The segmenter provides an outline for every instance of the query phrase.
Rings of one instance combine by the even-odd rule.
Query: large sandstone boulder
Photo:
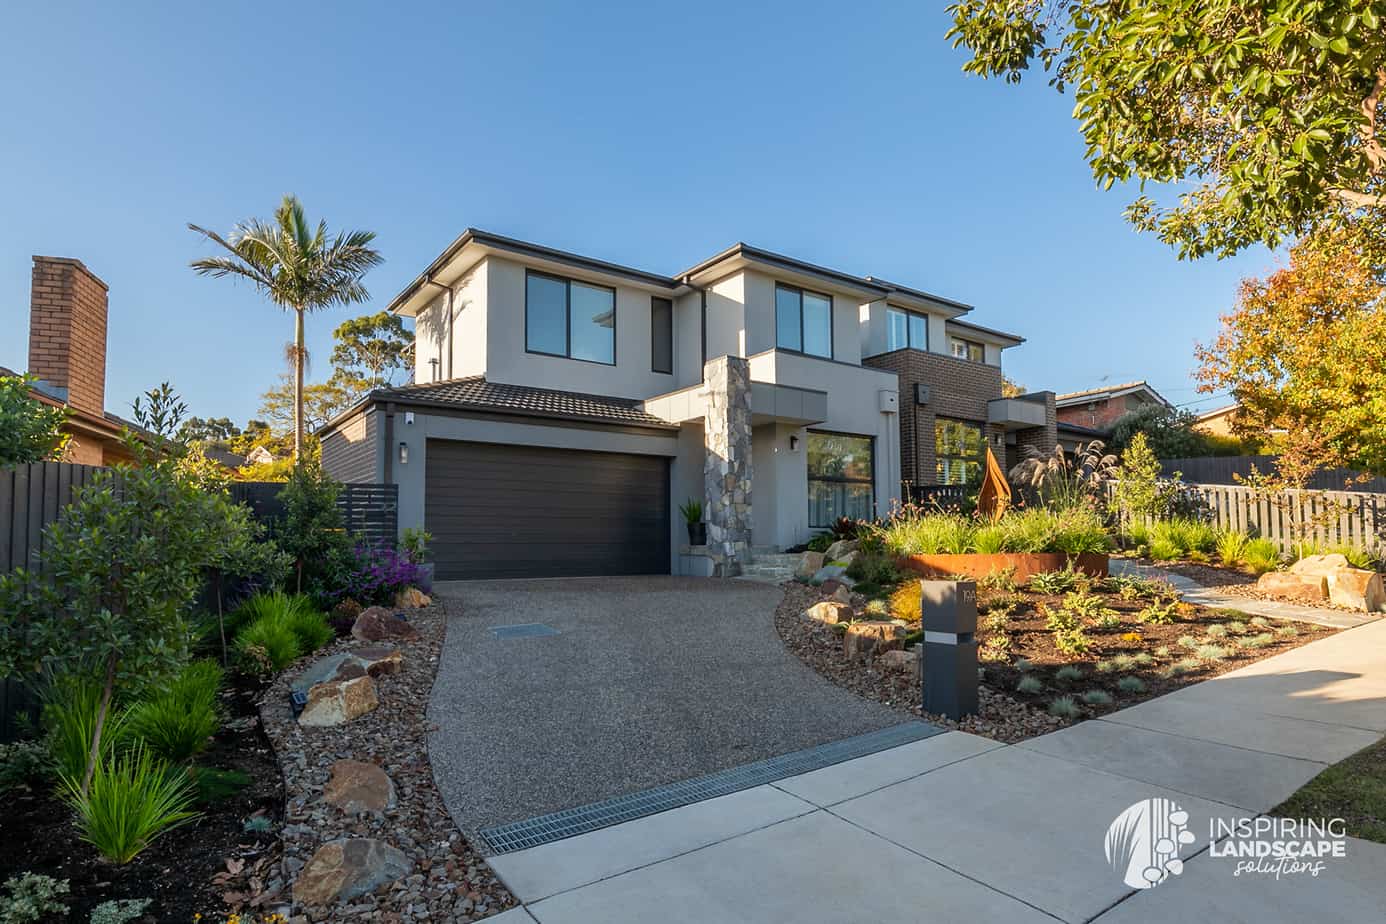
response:
[[[352,838],[332,841],[322,845],[301,871],[292,889],[295,903],[310,906],[322,906],[346,902],[373,891],[382,885],[395,881],[409,874],[413,866],[404,853],[384,841],[367,838]]]
[[[1320,603],[1328,599],[1327,577],[1322,574],[1309,574],[1290,571],[1291,572],[1269,572],[1261,576],[1256,585],[1258,590],[1284,598],[1309,604]]]
[[[1326,577],[1330,601],[1335,605],[1370,612],[1375,612],[1386,608],[1386,592],[1380,575],[1375,571],[1345,567],[1329,573]]]
[[[1331,553],[1306,556],[1293,564],[1289,570],[1292,573],[1312,576],[1317,575],[1327,576],[1335,571],[1351,567],[1345,556],[1339,553]]]
[[[335,762],[331,768],[331,776],[324,790],[324,800],[348,814],[369,813],[380,814],[396,806],[396,790],[389,776],[378,765],[360,761],[344,759]]]
[[[832,625],[848,621],[853,617],[853,612],[851,607],[840,602],[832,601],[822,601],[808,608],[804,613],[802,618],[806,621]]]
[[[832,562],[841,560],[850,553],[858,550],[860,545],[859,540],[840,540],[830,545],[826,553],[825,558],[826,562]]]
[[[351,679],[319,683],[310,687],[307,692],[307,702],[299,716],[299,723],[306,726],[323,727],[340,725],[375,709],[379,703],[374,681],[365,673]]]
[[[419,637],[416,629],[407,621],[399,618],[383,607],[373,606],[362,612],[353,625],[351,632],[353,636],[360,641],[375,642],[390,640],[405,641],[413,641]]]
[[[849,625],[844,635],[843,644],[844,655],[851,661],[877,657],[888,651],[902,648],[906,630],[888,621],[865,621]]]
[[[823,552],[805,551],[801,556],[795,573],[797,577],[807,578],[811,576],[824,566],[825,560]]]
[[[398,648],[382,647],[365,647],[320,658],[307,667],[291,684],[293,690],[306,693],[312,686],[322,683],[348,680],[363,676],[378,677],[382,675],[398,673],[401,669],[402,657]]]

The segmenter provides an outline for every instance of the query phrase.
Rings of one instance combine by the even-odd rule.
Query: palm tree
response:
[[[305,351],[304,342],[304,319],[307,312],[336,306],[366,302],[370,296],[360,280],[368,270],[384,261],[379,252],[369,246],[376,236],[367,230],[341,233],[329,240],[326,223],[320,221],[315,232],[310,229],[299,200],[287,194],[275,213],[272,224],[256,219],[237,225],[227,237],[190,223],[188,227],[226,250],[231,256],[210,256],[191,261],[191,267],[197,274],[217,277],[234,276],[248,279],[272,302],[295,313],[295,337],[292,353],[294,365],[294,459],[301,458],[304,435],[303,389]]]

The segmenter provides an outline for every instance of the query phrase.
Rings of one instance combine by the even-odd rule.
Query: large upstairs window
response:
[[[924,351],[928,350],[928,327],[927,316],[895,308],[888,308],[886,316],[887,320],[887,351],[911,348]]]
[[[615,365],[615,289],[527,270],[525,316],[526,348],[528,352]]]
[[[951,341],[951,352],[954,357],[982,364],[985,360],[985,348],[982,343],[955,337]]]
[[[870,437],[810,431],[807,435],[807,459],[809,506],[809,527],[814,528],[830,528],[837,519],[844,516],[854,519],[871,519],[874,515],[874,440]]]
[[[832,296],[804,290],[795,287],[776,283],[775,295],[776,344],[778,348],[831,359],[833,355],[832,316]]]

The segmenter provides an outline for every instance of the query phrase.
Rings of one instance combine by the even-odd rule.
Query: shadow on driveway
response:
[[[785,650],[773,626],[773,613],[783,594],[777,587],[751,582],[669,577],[633,577],[442,583],[435,590],[449,609],[447,637],[430,704],[430,720],[438,726],[429,743],[434,774],[453,819],[475,844],[478,830],[689,778],[899,724],[902,714],[834,687]],[[558,630],[558,635],[498,639],[493,627],[540,623]]]

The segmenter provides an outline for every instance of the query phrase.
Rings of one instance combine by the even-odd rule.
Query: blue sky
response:
[[[8,10],[0,47],[5,132],[0,132],[0,366],[25,367],[31,254],[77,256],[111,286],[107,407],[121,413],[140,391],[168,378],[197,414],[246,420],[280,371],[292,323],[247,287],[193,276],[186,263],[207,251],[185,226],[188,221],[224,230],[250,215],[268,216],[286,191],[333,227],[374,229],[387,262],[367,277],[376,311],[468,225],[669,274],[739,240],[854,273],[877,275],[973,304],[972,321],[1024,335],[1029,342],[1006,354],[1006,372],[1025,386],[1062,391],[1145,377],[1175,403],[1220,404],[1193,391],[1193,343],[1211,338],[1243,275],[1265,273],[1274,255],[1258,249],[1224,261],[1179,262],[1158,240],[1132,232],[1120,217],[1126,196],[1097,191],[1085,164],[1069,97],[1056,95],[1040,77],[1015,88],[962,75],[962,54],[948,47],[942,4],[861,2],[852,4],[507,3],[413,4],[22,4]],[[325,377],[332,327],[355,312],[338,310],[309,319],[309,344]]]

